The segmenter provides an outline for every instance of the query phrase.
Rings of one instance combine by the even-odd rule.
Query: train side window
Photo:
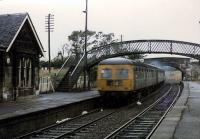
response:
[[[128,78],[128,69],[121,69],[117,70],[116,74],[117,78],[122,78],[120,79]]]
[[[101,77],[104,78],[111,78],[112,76],[112,71],[109,69],[105,69],[101,70]]]

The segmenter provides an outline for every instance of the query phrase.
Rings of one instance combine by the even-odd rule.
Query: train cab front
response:
[[[130,65],[99,65],[98,68],[97,85],[98,89],[102,96],[123,96],[127,94],[131,91],[133,90],[133,74]]]

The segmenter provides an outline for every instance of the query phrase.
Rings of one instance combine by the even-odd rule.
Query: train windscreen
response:
[[[128,78],[128,69],[118,69],[116,73],[116,77],[122,79]]]
[[[101,78],[111,78],[112,76],[112,71],[109,69],[104,69],[102,70],[101,71]]]

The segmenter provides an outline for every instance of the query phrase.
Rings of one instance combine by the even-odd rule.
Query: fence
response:
[[[39,89],[39,93],[44,93],[55,92],[55,90],[52,83],[51,78],[48,76],[44,77],[40,77]]]

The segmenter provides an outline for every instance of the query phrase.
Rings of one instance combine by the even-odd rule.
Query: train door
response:
[[[147,83],[147,77],[148,79],[147,74],[147,68],[145,68],[145,86],[149,85]]]
[[[156,74],[156,85],[158,83],[159,79],[159,71],[157,70],[155,70]]]

